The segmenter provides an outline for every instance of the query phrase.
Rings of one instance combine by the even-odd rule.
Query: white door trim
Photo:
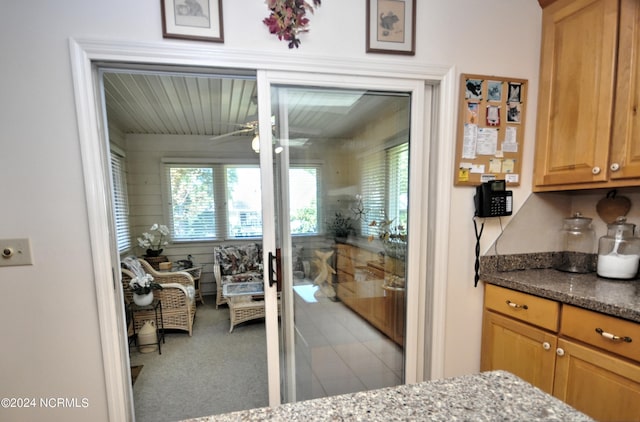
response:
[[[438,142],[437,160],[432,159],[431,176],[441,176],[430,180],[430,196],[423,205],[434,211],[429,220],[429,227],[423,227],[421,256],[413,257],[426,262],[423,298],[419,299],[430,311],[426,321],[419,324],[431,341],[431,349],[423,351],[427,359],[423,374],[416,373],[416,379],[442,377],[444,370],[444,342],[446,283],[448,270],[448,239],[449,227],[450,177],[453,172],[453,150],[455,130],[455,71],[453,67],[420,63],[408,60],[400,65],[397,57],[372,60],[360,60],[330,57],[298,57],[293,62],[290,55],[278,55],[271,52],[243,51],[201,44],[70,39],[69,43],[85,189],[103,357],[109,417],[113,421],[134,420],[131,388],[128,381],[128,355],[123,356],[124,327],[119,326],[122,319],[117,299],[115,282],[119,279],[117,266],[111,254],[112,237],[109,231],[109,204],[107,143],[103,135],[94,65],[100,62],[173,65],[205,67],[274,70],[297,72],[323,72],[335,74],[423,80],[439,84],[439,115],[434,139]],[[432,246],[427,256],[426,246]]]

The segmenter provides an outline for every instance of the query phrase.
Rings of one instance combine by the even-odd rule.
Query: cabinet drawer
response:
[[[560,304],[554,301],[523,293],[493,285],[487,284],[485,288],[485,306],[486,308],[524,322],[556,332],[558,331],[558,325],[560,309]]]
[[[336,282],[339,283],[346,283],[353,282],[354,278],[353,274],[344,272],[340,269],[339,268],[336,274]]]
[[[640,361],[640,324],[595,312],[569,305],[563,305],[561,333],[566,336],[634,360]],[[610,338],[613,336],[621,337],[621,339]],[[626,336],[630,341],[623,340]]]

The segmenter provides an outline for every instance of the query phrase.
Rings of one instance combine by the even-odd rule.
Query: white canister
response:
[[[620,217],[613,223],[608,225],[608,230],[607,235],[600,238],[598,252],[597,272],[598,276],[602,277],[618,279],[631,279],[637,276],[640,260],[640,239],[633,236],[635,227],[634,224],[626,223],[625,217]]]

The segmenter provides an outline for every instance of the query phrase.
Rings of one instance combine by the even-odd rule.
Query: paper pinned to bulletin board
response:
[[[456,161],[454,179],[454,186],[476,186],[491,180],[505,180],[508,186],[518,186],[520,182],[526,110],[527,80],[483,75],[461,74],[459,119],[456,148]]]

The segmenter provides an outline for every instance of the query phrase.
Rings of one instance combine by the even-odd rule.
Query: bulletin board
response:
[[[521,175],[523,145],[525,128],[527,80],[483,75],[461,74],[459,118],[457,134],[454,182],[455,186],[476,186],[491,180],[505,180],[507,186],[519,186]]]

